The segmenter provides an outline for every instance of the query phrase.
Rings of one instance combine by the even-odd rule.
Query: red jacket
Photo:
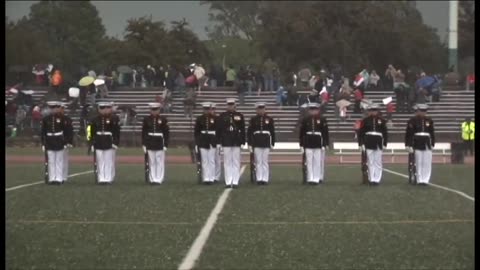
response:
[[[355,99],[355,100],[360,101],[363,99],[363,96],[361,91],[357,89],[354,91]]]
[[[329,96],[328,92],[324,92],[321,94],[322,102],[324,103],[328,103],[329,101]]]
[[[388,113],[392,113],[395,112],[395,104],[393,102],[389,102],[391,103],[387,104],[386,109]]]

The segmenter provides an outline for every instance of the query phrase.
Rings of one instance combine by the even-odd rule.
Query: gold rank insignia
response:
[[[56,120],[57,123],[60,123],[61,121],[58,117]]]
[[[238,121],[242,119],[241,118],[240,116],[234,116],[234,120]]]
[[[159,124],[163,123],[162,122],[159,118],[158,123]]]
[[[212,119],[214,118],[210,119],[210,123],[214,123],[214,119]]]
[[[265,121],[265,124],[269,124],[269,120],[267,118]]]

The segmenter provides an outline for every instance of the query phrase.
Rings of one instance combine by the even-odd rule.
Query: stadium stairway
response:
[[[447,141],[458,140],[460,133],[460,124],[467,116],[474,117],[474,91],[466,91],[458,88],[444,87],[440,102],[427,102],[430,107],[428,114],[434,119],[437,136],[437,141]],[[221,87],[214,89],[206,87],[197,96],[193,119],[185,116],[183,103],[184,95],[179,93],[172,93],[172,113],[164,114],[169,120],[173,139],[180,141],[191,141],[193,136],[194,117],[202,113],[201,103],[207,101],[217,103],[217,113],[223,112],[226,107],[225,102],[226,98],[233,97],[238,99],[238,94],[233,88]],[[261,93],[253,92],[251,96],[245,96],[245,101],[243,105],[237,105],[237,110],[244,114],[248,127],[248,119],[255,114],[255,103],[261,101],[266,103],[268,112],[275,120],[278,140],[285,141],[297,141],[297,125],[300,112],[296,106],[285,106],[281,107],[276,104],[274,93]],[[109,100],[114,101],[117,106],[126,105],[133,105],[138,114],[136,126],[122,126],[123,133],[129,133],[140,134],[141,121],[148,113],[148,103],[154,102],[156,95],[162,94],[162,88],[130,88],[121,87],[109,92]],[[354,137],[353,127],[356,120],[361,118],[363,114],[354,114],[351,109],[345,122],[341,122],[335,116],[335,105],[331,101],[327,108],[326,116],[329,123],[332,141],[352,141]],[[413,114],[405,113],[393,113],[393,126],[389,128],[391,141],[403,141],[406,121]],[[376,103],[381,104],[384,98],[392,96],[395,102],[395,97],[391,92],[379,91],[374,92],[370,91],[365,94],[368,99]],[[47,88],[30,87],[34,92],[33,97],[35,103],[39,103],[47,92]],[[75,130],[79,128],[79,109],[75,114],[71,114],[69,107],[65,111],[70,114],[74,122]],[[298,91],[299,94],[309,94],[308,90]]]

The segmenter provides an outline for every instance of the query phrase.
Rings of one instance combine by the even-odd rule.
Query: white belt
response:
[[[426,136],[430,137],[430,134],[426,132],[420,132],[413,134],[416,136]]]
[[[270,132],[268,131],[255,131],[254,134],[269,134],[270,136]]]
[[[62,136],[63,135],[63,131],[55,133],[47,133],[47,136]]]
[[[96,132],[96,135],[108,135],[112,136],[112,132]]]
[[[313,135],[317,135],[322,136],[321,132],[315,132],[310,131],[306,132],[306,134]]]
[[[149,136],[158,136],[163,137],[163,133],[148,133]]]
[[[216,133],[217,132],[213,131],[204,130],[200,132],[203,134],[208,134],[215,135]]]
[[[383,137],[383,134],[379,132],[371,131],[369,132],[364,133],[367,135],[371,135]]]

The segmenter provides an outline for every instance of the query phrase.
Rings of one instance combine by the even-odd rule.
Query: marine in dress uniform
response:
[[[253,152],[255,161],[257,184],[264,185],[268,183],[269,179],[269,151],[274,147],[275,141],[274,121],[272,117],[268,116],[265,111],[265,103],[256,103],[257,115],[251,118],[247,132],[248,143],[250,152]]]
[[[416,114],[414,117],[410,118],[407,124],[405,139],[405,146],[410,153],[415,153],[415,157],[417,180],[417,184],[422,185],[426,185],[429,183],[431,175],[432,159],[432,148],[434,147],[435,143],[434,124],[432,119],[426,115],[428,107],[426,104],[420,104],[416,106]]]
[[[326,118],[321,116],[318,103],[309,103],[309,115],[303,119],[300,127],[299,140],[301,152],[306,154],[307,170],[307,183],[315,185],[324,181],[324,173],[325,151],[328,150],[329,142],[329,133],[328,124]]]
[[[52,113],[42,119],[41,139],[42,143],[42,151],[47,151],[48,163],[48,184],[61,184],[66,178],[68,171],[65,171],[65,148],[73,146],[73,127],[71,119],[61,113],[61,109],[62,103],[57,101],[49,101],[47,103]]]
[[[64,156],[63,160],[64,164],[63,171],[63,180],[64,182],[68,180],[69,157],[69,148],[71,148],[73,147],[73,143],[65,145],[67,146],[64,150]],[[70,117],[68,117],[65,113],[64,109],[66,108],[67,104],[62,102],[61,104],[60,113],[63,115],[67,122],[72,123],[73,123]],[[72,135],[73,133],[73,125],[71,125],[72,131]],[[72,142],[73,140],[73,134],[72,136]]]
[[[202,174],[203,183],[207,184],[211,184],[214,182],[216,175],[216,156],[217,152],[216,143],[216,121],[211,102],[206,102],[202,104],[205,113],[197,117],[195,124],[194,130],[195,144],[196,142],[195,150],[196,152],[200,151],[201,158]]]
[[[99,102],[98,105],[99,115],[93,118],[90,127],[90,133],[92,151],[96,155],[97,165],[97,176],[98,184],[110,184],[113,182],[115,175],[115,163],[116,151],[118,148],[120,137],[120,132],[119,117],[112,112],[113,102]]]
[[[223,113],[218,117],[217,128],[217,147],[223,148],[224,162],[224,175],[226,186],[235,188],[238,187],[240,176],[240,166],[241,160],[240,147],[245,144],[245,123],[243,114],[235,111],[235,99],[227,99],[227,111]]]
[[[169,127],[167,118],[160,115],[161,103],[150,103],[149,106],[151,111],[151,115],[144,117],[142,128],[142,144],[144,153],[148,153],[149,167],[149,182],[152,184],[160,184],[164,181],[165,167],[165,155],[169,142]]]
[[[378,185],[381,180],[383,170],[382,157],[382,153],[383,147],[386,147],[388,142],[387,121],[379,116],[378,113],[379,106],[377,104],[373,104],[368,107],[368,116],[364,118],[360,124],[360,128],[358,132],[358,144],[362,151],[366,151],[368,162],[367,162],[369,173],[369,181],[371,185]]]

